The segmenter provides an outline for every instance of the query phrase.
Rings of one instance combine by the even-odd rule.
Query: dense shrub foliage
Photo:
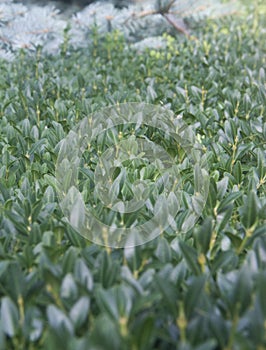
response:
[[[248,16],[245,20],[235,17],[207,22],[194,33],[194,38],[166,36],[166,49],[140,51],[130,48],[117,31],[102,36],[94,29],[92,42],[78,51],[70,47],[66,36],[57,56],[42,55],[40,48],[33,55],[22,51],[12,63],[0,61],[0,292],[1,299],[0,322],[0,349],[57,349],[96,350],[196,349],[264,349],[266,345],[266,306],[265,301],[266,279],[266,115],[265,28],[259,17]],[[104,106],[126,102],[141,101],[164,105],[178,114],[194,129],[208,156],[210,177],[210,188],[206,206],[196,226],[185,235],[178,235],[170,231],[147,244],[129,249],[113,249],[97,246],[79,236],[63,219],[56,194],[54,176],[59,143],[79,120]]]

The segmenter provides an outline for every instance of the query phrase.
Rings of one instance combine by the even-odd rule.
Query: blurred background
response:
[[[137,2],[139,2],[142,0],[53,0],[49,1],[45,0],[25,0],[23,1],[13,1],[16,3],[29,4],[31,3],[41,5],[46,5],[49,3],[53,5],[56,5],[56,7],[62,9],[66,9],[70,7],[81,8],[82,8],[92,3],[97,1],[97,2],[101,1],[102,2],[110,2],[114,4],[116,8],[121,8],[126,7],[130,4]]]

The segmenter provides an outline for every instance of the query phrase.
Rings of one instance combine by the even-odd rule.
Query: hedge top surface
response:
[[[251,14],[245,20],[235,17],[207,22],[194,33],[198,40],[166,35],[166,49],[140,52],[129,47],[118,31],[103,36],[95,30],[91,42],[84,49],[75,50],[65,41],[58,56],[43,55],[40,48],[33,55],[21,50],[14,62],[0,61],[0,223],[0,348],[5,349],[214,349],[262,349],[266,347],[265,329],[266,311],[265,300],[266,278],[266,201],[265,197],[266,177],[266,124],[265,29],[264,18]],[[144,102],[163,106],[182,118],[192,129],[208,159],[210,179],[210,187],[206,205],[197,224],[185,234],[176,234],[175,226],[167,228],[163,234],[145,245],[126,249],[111,249],[93,244],[79,236],[63,218],[56,191],[55,168],[59,150],[58,144],[80,120],[106,106],[121,104],[125,102]],[[80,179],[82,186],[91,180],[98,160],[96,143],[87,154],[91,166],[81,166]],[[185,154],[179,151],[180,174],[188,192],[192,189],[191,172],[187,166]],[[145,135],[163,143],[162,135],[148,129]],[[84,186],[84,196],[90,194],[89,187]],[[177,230],[182,223],[181,215],[176,222]]]

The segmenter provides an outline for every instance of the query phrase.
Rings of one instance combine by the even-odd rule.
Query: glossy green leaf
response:
[[[246,229],[250,228],[256,223],[258,214],[259,208],[258,200],[255,192],[254,191],[250,191],[247,196],[244,202],[244,205],[241,211],[241,221],[242,223]]]
[[[200,267],[197,258],[197,253],[195,249],[189,246],[185,243],[181,241],[179,243],[180,249],[185,260],[190,270],[196,275],[200,274]]]
[[[88,317],[89,311],[90,302],[88,298],[84,296],[80,298],[72,307],[69,314],[70,318],[74,325],[76,329],[77,329],[82,326]]]
[[[3,297],[1,301],[1,321],[4,333],[11,337],[12,337],[18,332],[19,320],[19,315],[17,307],[10,297]]]
[[[208,252],[210,244],[212,233],[212,219],[209,217],[205,219],[205,220],[201,226],[196,232],[195,237],[197,241],[199,250],[204,254],[205,254]]]

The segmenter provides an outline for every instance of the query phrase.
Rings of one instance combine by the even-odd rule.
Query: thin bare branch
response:
[[[158,14],[158,11],[154,10],[151,10],[147,11],[143,11],[139,13],[137,13],[133,12],[123,23],[125,24],[132,19],[136,19],[145,17],[151,15]]]
[[[171,0],[169,4],[164,7],[160,8],[157,12],[163,15],[166,13],[168,13],[173,4],[174,4],[175,0]]]
[[[181,22],[176,19],[173,15],[169,14],[164,14],[163,17],[178,31],[182,33],[188,37],[190,37],[190,33],[189,32]]]
[[[170,11],[169,14],[181,15],[188,14],[193,14],[197,12],[200,12],[205,10],[210,6],[206,5],[201,5],[190,11]]]

